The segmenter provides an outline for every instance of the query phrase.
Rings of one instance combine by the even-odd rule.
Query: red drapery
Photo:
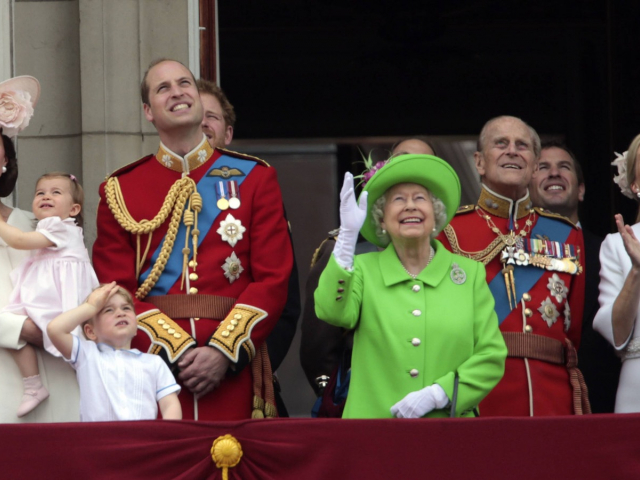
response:
[[[229,479],[321,479],[400,478],[517,480],[640,478],[640,441],[635,439],[640,429],[640,414],[527,419],[496,418],[425,420],[373,420],[295,419],[252,420],[241,422],[170,422],[156,421],[111,423],[0,425],[0,477],[4,479],[22,478],[219,479],[223,472],[215,466],[210,454],[212,443],[217,437],[230,434],[240,442],[243,454],[239,464],[229,470]]]

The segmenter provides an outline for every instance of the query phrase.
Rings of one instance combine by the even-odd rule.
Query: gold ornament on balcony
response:
[[[228,480],[228,469],[236,466],[240,461],[243,454],[240,442],[236,438],[229,434],[219,437],[214,441],[211,450],[211,454],[212,458],[215,463],[217,468],[222,468],[222,474],[223,480]]]

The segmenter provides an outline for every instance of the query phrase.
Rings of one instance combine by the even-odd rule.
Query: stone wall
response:
[[[98,201],[98,186],[110,172],[156,150],[159,139],[152,125],[143,117],[139,94],[139,83],[149,63],[159,57],[175,58],[189,65],[189,2],[182,0],[71,0],[61,1],[0,0],[3,21],[0,37],[0,67],[4,79],[12,75],[33,75],[41,81],[42,93],[30,126],[21,135],[18,142],[20,174],[15,197],[17,207],[30,210],[33,191],[36,179],[46,171],[61,170],[75,174],[81,181],[86,193],[84,209],[86,243],[89,248],[95,239],[95,217]],[[5,12],[12,16],[12,27],[10,22]]]

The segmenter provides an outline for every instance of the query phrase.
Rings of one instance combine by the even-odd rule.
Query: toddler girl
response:
[[[81,223],[81,213],[84,196],[82,188],[73,175],[55,171],[38,178],[32,209],[38,223],[35,232],[24,232],[7,224],[0,218],[0,237],[12,248],[32,251],[30,257],[11,273],[14,289],[4,310],[28,316],[43,330],[43,346],[51,355],[60,356],[60,352],[52,345],[46,332],[47,324],[60,313],[77,307],[98,284],[84,244]],[[11,352],[23,377],[23,397],[17,413],[18,417],[24,416],[50,395],[40,379],[35,349],[27,343],[23,348]]]

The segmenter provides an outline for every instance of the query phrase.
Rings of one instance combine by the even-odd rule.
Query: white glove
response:
[[[396,418],[420,418],[434,409],[439,409],[443,408],[449,403],[449,399],[441,386],[437,384],[433,384],[420,390],[409,393],[401,400],[391,407],[390,411]]]
[[[366,218],[367,210],[367,200],[368,192],[362,192],[358,203],[356,202],[353,178],[352,174],[348,172],[345,175],[344,182],[340,194],[340,231],[333,250],[334,257],[339,265],[346,269],[352,268],[354,255],[359,232]]]

